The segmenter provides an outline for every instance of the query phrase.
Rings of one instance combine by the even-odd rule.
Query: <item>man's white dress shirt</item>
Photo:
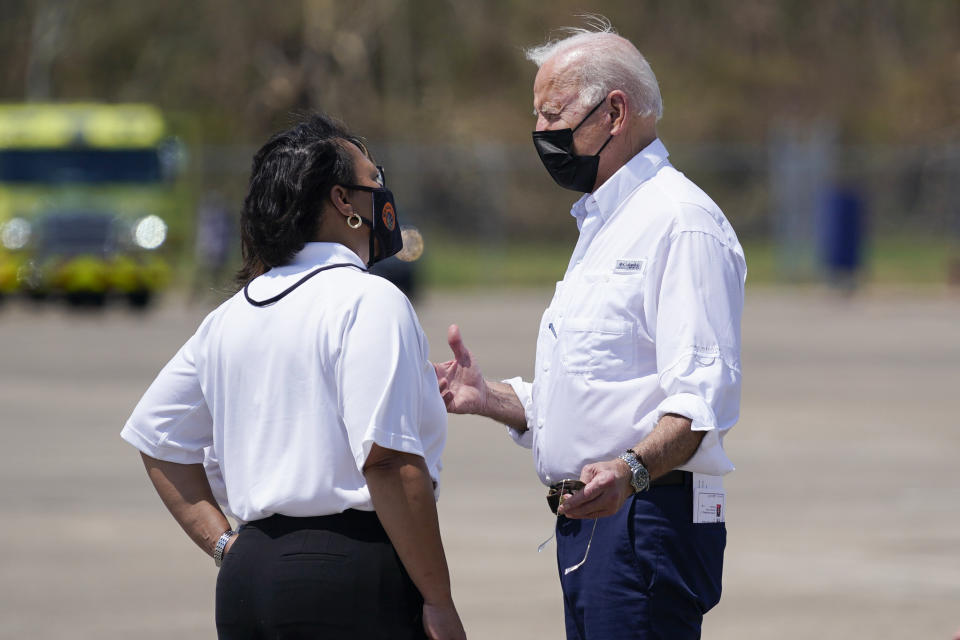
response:
[[[408,299],[389,281],[349,266],[321,272],[272,305],[260,308],[247,303],[242,290],[211,313],[152,383],[123,429],[121,436],[143,452],[158,459],[185,464],[205,462],[214,492],[230,514],[245,522],[275,515],[314,516],[338,513],[347,509],[374,510],[361,469],[373,445],[423,456],[433,480],[439,481],[440,457],[446,438],[446,412],[428,356],[428,344]],[[250,283],[249,294],[256,301],[279,294],[316,268],[341,262],[364,267],[357,255],[338,243],[308,243],[290,264],[270,270]]]
[[[517,378],[508,380],[525,408],[528,430],[519,435],[513,428],[507,431],[520,444],[533,449],[537,473],[545,484],[579,476],[585,464],[612,459],[647,436],[665,413],[679,414],[692,420],[692,429],[706,432],[698,451],[681,469],[720,477],[734,469],[723,448],[723,437],[738,419],[741,383],[740,333],[746,266],[742,248],[724,214],[704,192],[669,164],[665,147],[656,139],[595,191],[580,198],[571,209],[581,233],[565,275],[541,321],[537,343],[535,376],[532,384]]]

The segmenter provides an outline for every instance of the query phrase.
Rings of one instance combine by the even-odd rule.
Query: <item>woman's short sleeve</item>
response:
[[[194,349],[199,338],[196,334],[182,347],[160,372],[139,402],[121,432],[121,437],[142,452],[156,459],[183,464],[204,463],[204,448],[212,444],[212,419],[203,395],[197,372]]]
[[[373,443],[385,448],[424,456],[424,447],[420,433],[424,372],[424,367],[432,367],[427,358],[425,340],[413,309],[404,295],[385,279],[372,287],[359,298],[344,332],[341,350],[336,368],[340,413],[358,469],[362,469]]]

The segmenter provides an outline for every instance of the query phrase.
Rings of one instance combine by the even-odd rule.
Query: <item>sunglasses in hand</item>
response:
[[[547,501],[552,513],[557,514],[558,509],[565,499],[566,496],[574,494],[582,489],[586,486],[582,481],[575,479],[565,479],[550,486],[547,495]]]

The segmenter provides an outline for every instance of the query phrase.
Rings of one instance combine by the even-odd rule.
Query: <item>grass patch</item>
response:
[[[871,244],[867,252],[867,276],[869,281],[878,283],[939,284],[947,282],[948,273],[952,261],[960,260],[960,248],[958,242],[943,238],[904,239],[882,238]]]
[[[427,286],[442,288],[461,287],[530,287],[551,285],[563,277],[573,247],[559,243],[555,245],[537,244],[511,244],[500,247],[440,240],[432,243],[423,258],[424,279]]]
[[[438,288],[527,287],[551,286],[564,275],[574,243],[531,243],[513,242],[500,245],[489,245],[432,237],[421,263],[425,286]],[[920,238],[885,237],[872,239],[865,251],[864,282],[883,285],[912,284],[942,284],[946,282],[951,261],[960,259],[958,243],[949,239],[924,237]],[[772,241],[748,241],[743,244],[748,266],[748,285],[782,284],[786,282],[779,270],[777,248]],[[815,276],[800,279],[805,282],[817,281]]]

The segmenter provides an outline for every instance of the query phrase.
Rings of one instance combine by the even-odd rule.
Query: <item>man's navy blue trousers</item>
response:
[[[587,561],[578,569],[564,576],[564,570],[583,560],[594,520],[575,520],[559,517],[557,526],[558,564],[563,593],[567,636],[568,640],[683,640],[700,638],[702,616],[720,600],[723,555],[726,541],[725,523],[692,524],[692,486],[675,485],[656,487],[629,498],[615,515],[599,519]]]

